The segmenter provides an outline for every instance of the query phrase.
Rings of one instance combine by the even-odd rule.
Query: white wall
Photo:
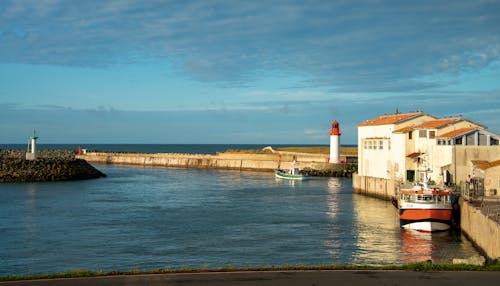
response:
[[[453,146],[449,145],[433,145],[429,150],[431,160],[429,168],[433,171],[430,174],[432,180],[439,184],[443,183],[444,178],[443,175],[443,169],[451,170],[451,166],[453,162]]]
[[[392,138],[391,149],[391,159],[394,165],[393,174],[393,179],[404,182],[406,179],[406,140],[408,135],[405,133],[394,133]]]
[[[394,125],[389,125],[367,126],[358,127],[358,173],[363,176],[367,176],[379,178],[389,178],[391,173],[388,171],[393,169],[391,150],[388,149],[390,144],[392,148],[391,138],[393,134]],[[364,142],[368,140],[377,144],[370,149],[365,149],[365,146]],[[382,141],[382,149],[380,149],[380,141]]]

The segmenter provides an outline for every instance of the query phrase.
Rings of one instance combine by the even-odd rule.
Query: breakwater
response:
[[[350,177],[352,173],[356,171],[356,164],[332,164],[328,163],[324,155],[312,154],[281,154],[277,153],[267,154],[236,153],[224,152],[213,155],[201,154],[189,154],[167,153],[148,154],[126,153],[92,152],[88,152],[84,155],[78,155],[77,158],[85,159],[89,162],[105,164],[119,164],[149,166],[158,166],[184,168],[215,169],[240,170],[261,171],[272,171],[277,168],[287,169],[291,169],[294,165],[300,169],[303,174],[314,176],[325,176]]]
[[[70,151],[53,150],[40,152],[40,156],[37,160],[29,161],[23,158],[25,152],[18,150],[2,150],[0,153],[0,183],[38,182],[76,180],[105,177],[106,175],[95,168],[84,160],[75,158],[74,152]]]

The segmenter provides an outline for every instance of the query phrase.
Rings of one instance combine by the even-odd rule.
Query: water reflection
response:
[[[477,254],[471,242],[466,239],[461,233],[449,232],[448,231],[444,232],[426,233],[411,231],[401,231],[401,240],[402,244],[401,255],[404,262],[407,263],[430,261],[434,263],[452,263],[453,258],[467,258]]]
[[[36,184],[31,183],[26,185],[26,189],[25,212],[24,219],[25,217],[25,225],[27,233],[32,237],[35,226],[36,228],[37,216],[37,189]]]
[[[329,180],[328,178],[327,188],[328,186],[327,205],[328,209],[327,214],[331,219],[334,219],[339,211],[339,200],[338,193],[341,189],[342,185],[340,179],[338,178],[330,178]]]
[[[275,178],[275,182],[279,185],[291,186],[293,187],[300,186],[302,184],[302,180],[294,180],[278,178]]]
[[[342,182],[340,178],[329,178],[327,184],[329,192],[335,192],[340,191],[340,190],[342,187]]]
[[[410,263],[422,262],[425,261],[432,260],[433,246],[431,233],[426,233],[414,231],[409,231],[401,230],[402,251],[402,255],[405,262]]]
[[[340,203],[345,209],[347,206],[347,200],[342,201],[342,197],[341,193],[342,189],[342,181],[338,178],[331,178],[327,180],[326,188],[327,186],[326,203],[327,205],[326,214],[330,222],[329,229],[330,230],[323,244],[326,248],[326,250],[333,260],[336,261],[347,259],[349,251],[348,251],[350,243],[348,237],[351,232],[346,228],[338,221],[342,221],[342,211],[339,205]]]
[[[354,195],[353,204],[354,208],[353,213],[354,217],[353,222],[356,226],[358,235],[356,244],[357,248],[354,259],[354,264],[377,265],[387,263],[392,263],[399,261],[400,241],[399,232],[395,231],[399,228],[395,208],[389,203],[372,198],[359,195]]]

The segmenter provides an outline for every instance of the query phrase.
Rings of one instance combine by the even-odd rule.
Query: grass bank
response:
[[[322,146],[312,147],[306,146],[308,147],[285,147],[277,148],[275,149],[279,151],[290,152],[307,153],[316,154],[329,154],[330,152],[330,147],[328,146]],[[357,155],[357,147],[341,147],[340,154],[350,156]]]
[[[330,146],[305,146],[303,147],[287,147],[273,148],[278,151],[289,152],[305,153],[314,154],[330,154]],[[255,149],[251,150],[229,149],[224,152],[231,153],[257,154],[270,154],[273,153],[269,150]],[[341,147],[341,152],[340,150],[341,155],[352,156],[357,156],[357,147]]]
[[[0,277],[0,281],[32,280],[39,279],[72,278],[125,275],[162,274],[187,273],[231,272],[239,272],[246,271],[250,272],[261,271],[299,271],[322,270],[382,270],[419,271],[500,271],[500,263],[498,262],[481,266],[476,265],[456,264],[434,264],[430,262],[417,263],[400,265],[375,266],[363,265],[353,265],[349,266],[333,265],[307,266],[279,266],[263,267],[241,268],[234,267],[208,268],[202,268],[198,269],[192,268],[166,269],[147,270],[111,271],[104,272],[100,271],[76,270],[68,272],[51,274],[43,274],[23,276],[14,276]]]

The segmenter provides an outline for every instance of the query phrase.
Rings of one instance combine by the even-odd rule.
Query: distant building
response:
[[[486,131],[486,127],[461,117],[445,118],[439,118],[419,112],[399,113],[380,116],[374,119],[366,121],[358,125],[358,175],[363,177],[390,180],[394,185],[398,182],[429,180],[437,184],[456,184],[466,181],[467,177],[474,175],[471,160],[481,160],[492,162],[500,159],[499,135]],[[495,184],[491,178],[492,186],[500,190],[500,181],[497,176]]]

